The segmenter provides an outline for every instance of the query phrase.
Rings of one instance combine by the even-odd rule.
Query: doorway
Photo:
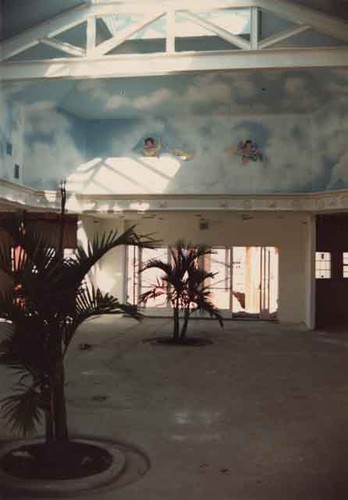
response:
[[[206,269],[217,274],[211,282],[212,298],[216,306],[236,318],[276,319],[278,307],[278,294],[279,266],[278,251],[277,247],[253,246],[233,246],[235,247],[213,248],[214,253],[206,257],[205,265]]]
[[[223,313],[225,317],[264,319],[276,319],[278,307],[278,251],[277,247],[255,246],[235,246],[233,247],[212,247],[213,253],[205,256],[200,265],[210,272],[215,273],[215,277],[210,281],[211,297],[214,303]],[[160,247],[153,249],[142,249],[137,247],[127,246],[127,301],[133,304],[139,304],[139,296],[148,290],[162,273],[157,269],[152,269],[143,274],[138,272],[150,258],[156,258],[169,263],[170,255],[167,247]],[[148,301],[146,308],[148,312],[162,312],[171,307],[163,297]]]

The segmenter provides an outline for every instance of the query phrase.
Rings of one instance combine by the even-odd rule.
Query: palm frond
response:
[[[96,263],[99,260],[109,251],[114,248],[121,245],[129,245],[138,246],[144,248],[153,248],[158,245],[158,241],[154,240],[150,235],[143,235],[139,236],[135,231],[136,226],[132,226],[121,233],[117,231],[111,231],[102,235],[103,236],[96,235],[93,241],[89,242],[86,251],[82,246],[78,246],[75,255],[74,261],[70,263],[69,270],[69,275],[70,279],[75,279],[79,284],[85,276]]]
[[[12,301],[0,301],[0,309],[6,313],[2,314],[13,322],[9,329],[7,335],[0,343],[0,363],[4,364],[22,374],[28,373],[36,380],[41,379],[48,370],[49,361],[47,353],[47,348],[48,330],[49,326],[41,317],[33,311],[29,314],[18,304]],[[5,304],[7,308],[5,311]]]
[[[156,259],[150,259],[143,267],[140,272],[153,268],[159,269],[163,272],[162,276],[153,283],[150,289],[143,293],[140,297],[140,301],[145,304],[151,299],[155,299],[160,296],[166,295],[168,301],[172,303],[174,312],[180,310],[185,312],[186,318],[193,312],[197,310],[206,312],[212,317],[216,318],[222,327],[223,323],[222,316],[211,300],[210,286],[207,282],[215,277],[216,273],[206,271],[200,267],[200,259],[206,255],[214,253],[207,245],[201,244],[195,245],[184,240],[179,240],[170,249],[170,261],[169,263]],[[186,335],[187,319],[183,327],[182,334]]]
[[[66,347],[69,345],[78,327],[87,319],[93,316],[104,314],[124,314],[140,320],[141,316],[137,310],[136,306],[129,304],[121,304],[116,297],[113,296],[108,293],[103,293],[98,289],[93,286],[81,286],[76,296],[76,300],[74,304],[74,309],[72,310],[70,315],[62,315],[60,326],[63,332],[63,341]]]
[[[47,401],[43,396],[52,389],[58,370],[64,370],[63,357],[79,325],[89,317],[101,314],[115,314],[122,313],[140,319],[140,315],[135,306],[120,303],[116,298],[93,287],[85,287],[84,278],[94,264],[110,250],[120,245],[132,245],[151,248],[159,244],[150,235],[138,236],[133,227],[121,233],[114,231],[98,237],[84,249],[79,247],[74,258],[64,258],[61,248],[61,232],[57,231],[56,237],[48,239],[30,224],[26,224],[25,217],[14,218],[0,224],[7,234],[0,243],[0,270],[4,270],[9,279],[7,291],[0,294],[0,309],[2,316],[12,322],[9,334],[0,344],[0,362],[15,371],[20,381],[13,394],[2,401],[1,407],[14,432],[27,434],[32,432],[40,421],[42,412],[47,412]],[[32,386],[27,385],[29,379]]]
[[[165,295],[168,299],[168,290],[166,286],[164,286],[158,282],[158,284],[154,286],[149,290],[145,292],[140,295],[139,300],[140,304],[142,304],[146,305],[147,301],[153,299],[157,299],[155,298]]]
[[[16,434],[29,435],[34,433],[38,424],[40,424],[43,415],[43,403],[41,395],[33,386],[29,387],[18,385],[16,389],[16,393],[10,396],[3,398],[0,402],[0,406],[7,423],[10,427],[12,432]]]
[[[167,275],[171,275],[172,274],[174,269],[172,265],[163,261],[159,259],[154,258],[149,260],[145,263],[145,264],[140,270],[139,272],[142,272],[148,269],[153,269],[155,268],[160,270]]]
[[[209,314],[211,318],[213,318],[217,319],[221,327],[223,327],[223,319],[221,314],[218,308],[214,305],[212,301],[208,299],[207,298],[204,294],[203,294],[196,298],[195,303],[195,310],[199,310],[199,311],[208,313]]]
[[[12,273],[12,264],[11,253],[8,244],[7,244],[3,242],[0,246],[0,270],[7,275],[11,275]]]

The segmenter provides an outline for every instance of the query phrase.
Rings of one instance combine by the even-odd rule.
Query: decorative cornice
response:
[[[112,214],[166,211],[189,211],[194,210],[244,212],[252,211],[269,212],[279,211],[286,212],[326,213],[348,211],[348,190],[326,192],[281,194],[242,194],[220,195],[216,194],[208,195],[191,194],[129,195],[87,195],[71,192],[67,192],[67,208],[71,213],[96,215],[101,214]],[[59,191],[45,191],[33,189],[4,180],[0,180],[0,210],[18,210],[58,212],[60,207]]]

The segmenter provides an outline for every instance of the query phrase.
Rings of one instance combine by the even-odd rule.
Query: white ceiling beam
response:
[[[95,16],[112,15],[126,13],[148,13],[158,8],[159,0],[151,1],[114,3],[86,5],[78,6],[48,20],[22,33],[2,42],[0,46],[1,60],[6,60],[36,45],[40,39],[51,38],[86,21],[89,15]],[[281,17],[288,19],[296,24],[307,25],[320,32],[344,41],[348,41],[348,33],[347,24],[343,21],[318,11],[284,0],[190,0],[189,5],[190,12],[200,12],[219,9],[257,7],[268,10]],[[177,10],[187,10],[188,4],[187,0],[176,0],[175,4],[168,1],[161,2],[162,10],[173,6]]]
[[[73,78],[108,78],[142,76],[174,74],[185,72],[229,70],[306,68],[317,67],[348,68],[348,47],[330,47],[328,48],[292,48],[245,51],[241,50],[205,52],[185,52],[149,54],[140,54],[105,56],[93,59],[87,58],[80,59],[74,58],[68,58],[29,62],[7,62],[0,65],[0,78],[4,80]]]
[[[69,43],[60,41],[53,38],[44,38],[39,40],[39,42],[63,52],[74,56],[81,57],[85,56],[86,54],[85,50],[80,47],[75,46],[70,44]]]
[[[175,27],[176,13],[174,9],[169,9],[166,14],[166,52],[169,53],[175,52]]]
[[[93,15],[102,16],[121,14],[150,13],[153,10],[158,8],[160,3],[160,5],[163,10],[168,10],[172,8],[176,10],[185,10],[189,9],[191,11],[204,12],[217,9],[236,8],[247,8],[258,5],[258,0],[178,0],[172,1],[160,0],[152,0],[148,2],[144,0],[138,1],[136,2],[126,2],[104,3],[92,4],[90,8]]]
[[[348,25],[343,21],[313,9],[285,0],[257,0],[257,3],[260,8],[270,11],[282,18],[287,19],[297,24],[309,24],[313,29],[337,39],[348,41]]]
[[[275,34],[259,42],[259,48],[262,49],[269,47],[278,43],[279,42],[301,33],[310,29],[310,25],[300,25],[293,28],[292,27]]]
[[[205,28],[219,37],[241,49],[247,50],[250,49],[250,43],[239,36],[232,33],[212,22],[202,18],[194,13],[187,11],[181,11],[180,13],[193,22]]]
[[[38,44],[41,39],[51,38],[80,24],[86,20],[89,10],[89,6],[79,6],[52,18],[9,39],[4,41],[0,45],[0,52],[2,56],[2,60],[8,59]]]
[[[251,7],[251,11],[250,15],[251,21],[250,44],[252,50],[256,50],[260,47],[258,47],[259,41],[259,11],[257,7]]]
[[[117,36],[115,36],[96,46],[89,54],[93,57],[98,57],[107,53],[123,43],[125,41],[145,27],[163,16],[165,13],[162,8],[144,19],[143,17],[138,23],[133,24],[129,27],[119,32]]]
[[[88,57],[91,53],[92,53],[96,46],[96,17],[94,16],[89,16],[87,20],[86,41],[86,49]]]

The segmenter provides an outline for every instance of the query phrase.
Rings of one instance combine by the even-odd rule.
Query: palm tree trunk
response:
[[[186,337],[190,312],[190,308],[188,307],[186,307],[184,313],[184,319],[182,328],[180,334],[180,340],[184,340]]]
[[[53,441],[54,436],[53,417],[52,419],[53,413],[53,403],[51,387],[47,384],[44,385],[46,386],[42,388],[42,395],[44,400],[45,408],[46,406],[45,413],[45,437],[46,445]]]
[[[52,441],[54,436],[53,421],[52,416],[50,412],[46,411],[45,416],[45,440],[46,444],[48,444]]]
[[[174,320],[174,325],[173,336],[174,342],[177,342],[179,338],[179,307],[178,300],[176,300],[174,306],[173,314]]]
[[[54,433],[54,437],[56,441],[64,441],[68,440],[68,435],[67,414],[66,410],[65,389],[65,377],[63,361],[61,358],[56,365],[53,384],[52,390],[53,396],[53,411]]]

